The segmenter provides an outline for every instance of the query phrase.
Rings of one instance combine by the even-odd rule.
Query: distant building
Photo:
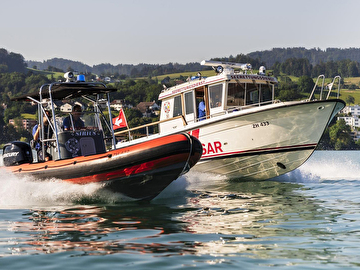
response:
[[[63,112],[69,113],[72,112],[72,109],[74,105],[80,105],[83,111],[84,109],[85,108],[83,104],[79,102],[75,102],[74,104],[68,103],[64,103],[64,104],[60,106],[60,111]]]
[[[345,106],[341,112],[342,113],[347,114],[351,114],[353,116],[360,116],[360,105],[355,105],[353,106]]]
[[[356,142],[357,141],[360,139],[360,131],[355,131],[353,132],[352,133],[353,138]]]
[[[160,108],[156,103],[155,101],[151,102],[141,102],[135,107],[139,110],[140,110],[143,115],[143,117],[151,117],[152,114],[159,115],[160,109]]]
[[[24,129],[30,132],[30,133],[32,132],[32,128],[37,124],[37,121],[36,120],[28,119],[21,119],[22,124]],[[17,127],[17,126],[14,119],[10,119],[9,122],[9,124],[11,124],[16,127]]]
[[[120,111],[121,108],[132,108],[133,106],[124,102],[126,101],[124,100],[116,99],[118,100],[114,100],[110,103],[110,107],[117,111]]]
[[[346,124],[350,126],[353,132],[352,133],[353,138],[356,142],[360,137],[360,132],[356,130],[360,128],[360,107],[359,105],[355,105],[353,106],[347,106],[342,110],[340,111],[346,116],[337,117],[337,120],[342,119],[344,120]]]
[[[356,116],[347,116],[343,117],[339,117],[336,119],[340,120],[338,119],[343,119],[346,123],[348,125],[352,127],[353,129],[356,128],[360,127],[360,119]]]

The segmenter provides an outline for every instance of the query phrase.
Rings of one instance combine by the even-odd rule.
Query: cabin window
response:
[[[210,104],[210,108],[216,108],[221,106],[222,104],[222,100],[223,84],[217,84],[219,85],[210,86],[209,89]]]
[[[266,85],[261,85],[261,102],[273,101],[272,100],[272,85],[268,84]]]
[[[243,83],[230,83],[229,82],[228,87],[227,105],[228,107],[235,106],[244,106],[245,86],[245,84]]]
[[[193,114],[194,112],[194,103],[193,92],[187,92],[189,93],[185,93],[185,108],[187,116],[189,114]]]
[[[182,115],[182,109],[181,100],[181,96],[178,96],[174,97],[174,104],[173,117],[175,117],[181,115]]]
[[[260,86],[255,84],[249,83],[246,86],[246,105],[250,104],[254,104],[259,103],[259,91],[258,86]]]

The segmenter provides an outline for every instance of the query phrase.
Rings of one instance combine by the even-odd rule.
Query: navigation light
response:
[[[85,75],[81,74],[77,76],[77,81],[80,82],[85,82]]]

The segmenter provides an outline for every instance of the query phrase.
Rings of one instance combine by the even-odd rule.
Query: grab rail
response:
[[[325,75],[321,74],[323,75],[319,75],[316,81],[313,89],[310,95],[309,100],[311,100],[315,92],[318,82],[321,77],[323,78],[322,83],[321,89],[320,92],[320,100],[322,99],[322,95],[325,79]]]
[[[324,86],[325,80],[325,76],[323,75],[319,75],[316,81],[313,89],[308,99],[308,100],[312,100],[313,97],[314,99],[314,94],[320,78],[322,78],[322,83],[320,91],[320,95],[319,99],[322,100]],[[326,85],[326,88],[329,90],[327,96],[326,95],[326,100],[328,100],[330,96],[332,89],[336,79],[338,79],[338,87],[337,98],[339,98],[340,94],[341,77],[338,75],[333,78],[332,82]]]
[[[168,119],[162,120],[147,124],[132,128],[121,131],[115,132],[114,133],[115,136],[118,136],[124,133],[128,133],[129,135],[129,142],[131,139],[131,133],[129,132],[144,128],[146,128],[146,137],[150,136],[149,135],[149,131],[148,129],[149,127],[159,125],[159,124],[181,118],[183,121],[184,126],[187,125],[186,119],[185,119],[183,115],[181,115]]]
[[[328,99],[330,95],[333,85],[334,84],[336,79],[338,79],[338,89],[337,98],[339,98],[340,88],[340,84],[341,78],[338,74],[338,76],[335,76],[332,82],[329,84],[327,86],[329,90],[328,94],[326,99]]]

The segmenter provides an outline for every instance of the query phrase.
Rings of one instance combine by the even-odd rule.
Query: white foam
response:
[[[0,167],[0,208],[6,208],[40,206],[72,205],[76,203],[114,203],[122,201],[128,201],[129,199],[119,194],[104,190],[100,184],[96,183],[84,185],[77,185],[54,179],[46,181],[38,181],[34,179],[23,177],[19,177]],[[318,151],[304,164],[297,169],[286,174],[273,179],[275,181],[298,182],[320,182],[324,180],[360,180],[360,151]],[[168,186],[156,199],[162,199],[186,196],[187,190],[203,190],[221,188],[227,182],[225,176],[190,171],[185,175],[180,177]],[[2,166],[2,159],[0,159],[0,163]]]
[[[186,174],[180,177],[174,181],[156,197],[156,200],[159,199],[173,198],[178,197],[185,196],[189,190],[205,190],[210,187],[217,187],[221,185],[226,181],[226,177],[224,176],[198,172],[191,171]]]
[[[328,180],[360,180],[360,151],[316,151],[309,160],[297,169],[274,179],[275,180],[297,182],[310,182]]]
[[[0,207],[3,208],[26,207],[37,206],[62,205],[72,205],[75,203],[81,203],[82,201],[110,203],[126,200],[126,197],[120,195],[109,191],[103,190],[101,184],[95,183],[84,185],[80,185],[69,183],[56,179],[52,179],[44,181],[39,181],[30,177],[19,177],[15,175],[3,168],[0,168],[0,173],[1,177],[0,182],[1,187],[0,192]]]

